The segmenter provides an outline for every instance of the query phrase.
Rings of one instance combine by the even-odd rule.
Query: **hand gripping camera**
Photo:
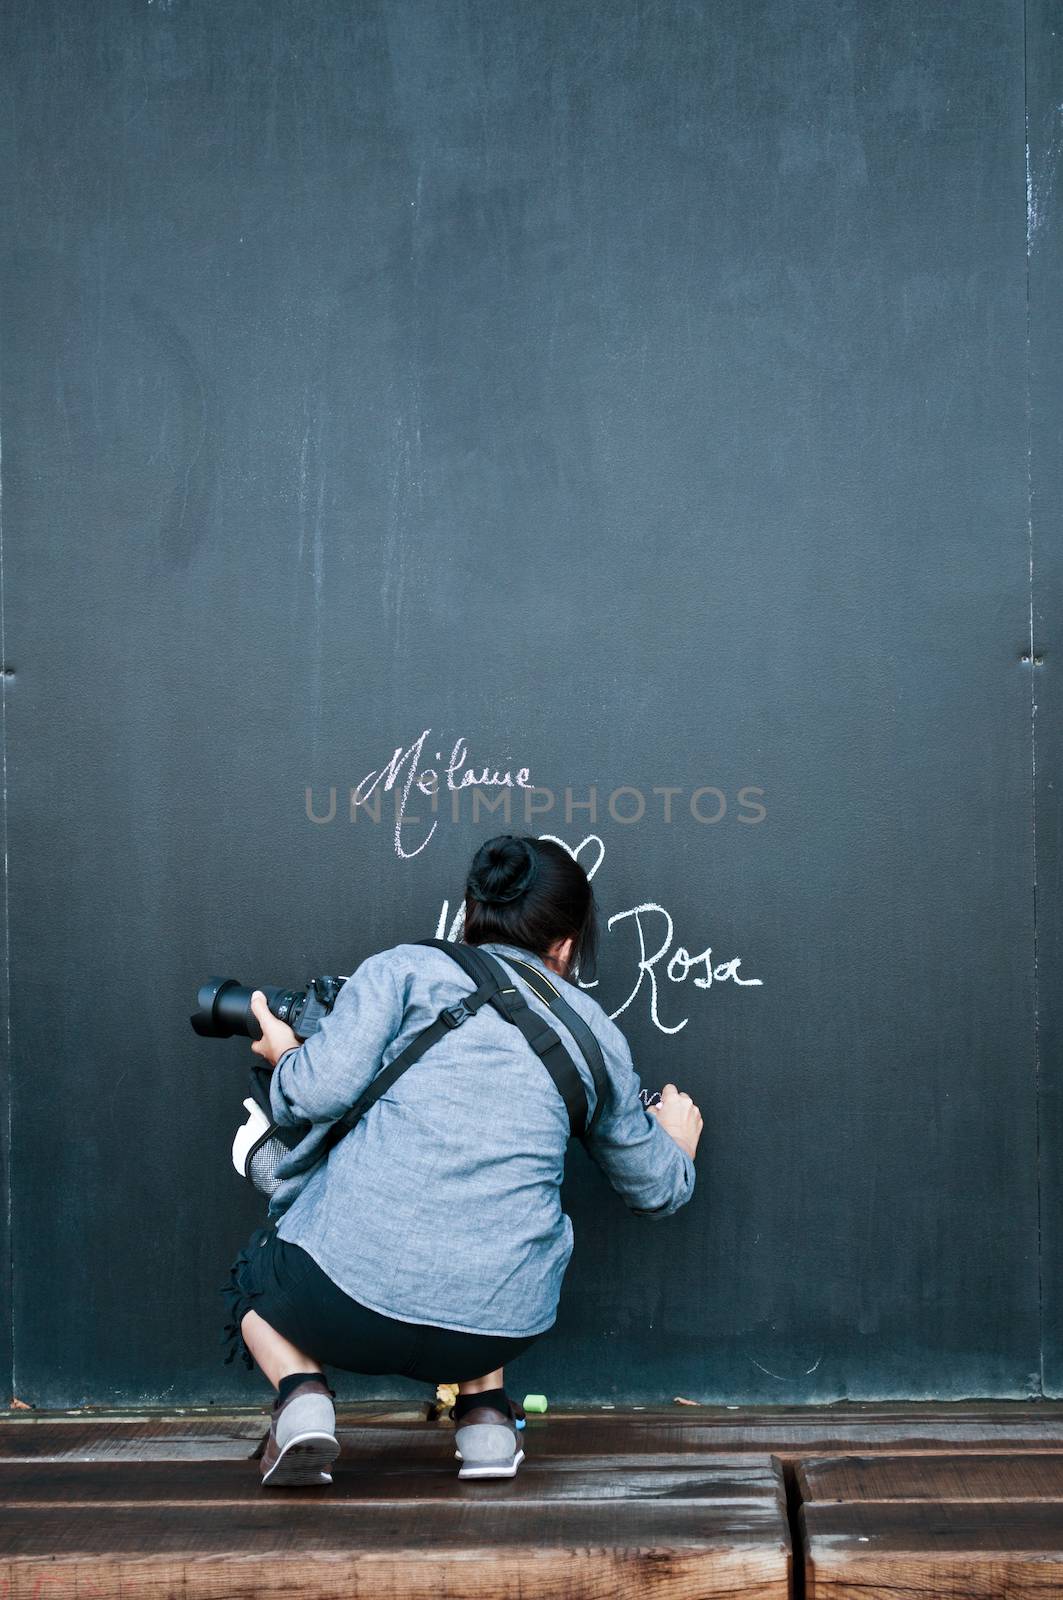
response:
[[[302,991],[263,985],[248,987],[231,978],[209,977],[197,991],[196,1009],[189,1019],[193,1029],[200,1037],[219,1038],[239,1036],[259,1039],[261,1030],[249,1003],[255,987],[260,988],[272,1013],[291,1027],[300,1040],[309,1037],[329,1014],[345,981],[345,977],[326,976],[311,978]],[[236,1171],[264,1195],[272,1195],[278,1183],[276,1168],[307,1131],[306,1127],[282,1128],[273,1122],[269,1105],[268,1073],[252,1067],[251,1095],[243,1101],[249,1119],[237,1129],[232,1148],[232,1160]]]
[[[231,978],[208,978],[198,989],[196,1008],[190,1019],[193,1030],[202,1037],[226,1038],[238,1035],[254,1039],[260,1038],[260,1029],[251,1007],[251,996],[257,987],[264,994],[270,1011],[280,1020],[288,1024],[301,1040],[318,1029],[334,1005],[346,977],[323,976],[311,978],[304,990],[290,990],[264,985],[248,987]]]

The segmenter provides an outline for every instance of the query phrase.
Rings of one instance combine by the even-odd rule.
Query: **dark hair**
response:
[[[500,835],[486,842],[476,852],[467,878],[464,941],[469,945],[498,942],[528,949],[542,958],[557,941],[573,937],[575,945],[569,971],[587,978],[594,976],[598,940],[597,915],[592,887],[584,869],[560,844],[528,836]]]

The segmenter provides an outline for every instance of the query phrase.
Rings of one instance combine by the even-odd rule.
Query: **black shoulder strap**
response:
[[[419,1033],[395,1059],[376,1075],[357,1102],[342,1116],[333,1123],[315,1151],[315,1157],[328,1150],[349,1132],[367,1111],[392,1085],[398,1078],[448,1032],[453,1030],[478,1011],[484,1003],[493,999],[498,988],[498,979],[487,971],[472,993],[464,996],[456,1004],[444,1008],[436,1019]]]
[[[556,1032],[527,1005],[505,968],[492,956],[479,948],[431,938],[418,943],[442,950],[462,968],[477,987],[453,1005],[444,1008],[433,1022],[420,1032],[395,1059],[378,1073],[356,1103],[330,1126],[305,1159],[315,1162],[341,1140],[399,1077],[449,1031],[455,1029],[489,1002],[505,1019],[520,1030],[549,1073],[567,1108],[571,1132],[584,1141],[596,1122],[603,1106],[604,1063],[592,1033],[558,994],[548,1003],[569,1027],[569,1013],[577,1025],[570,1029],[587,1058],[598,1092],[594,1115],[588,1120],[587,1092],[569,1053]],[[579,1030],[589,1035],[596,1062]],[[528,968],[544,985],[548,983],[536,968]]]
[[[461,967],[477,986],[493,978],[497,985],[500,973],[488,966],[486,955],[474,946],[458,944],[448,940],[435,938],[417,941],[418,945],[440,950]],[[507,981],[502,973],[502,981]]]
[[[595,1108],[586,1129],[587,1137],[593,1132],[604,1111],[610,1092],[608,1072],[600,1045],[592,1029],[564,998],[559,990],[540,969],[516,957],[509,956],[501,958],[506,965],[520,968],[520,975],[536,995],[565,1025],[576,1041],[589,1067],[596,1089]]]
[[[421,944],[440,949],[458,963],[475,982],[495,981],[495,991],[489,998],[492,1005],[504,1018],[519,1029],[546,1068],[566,1105],[571,1132],[581,1139],[585,1137],[588,1124],[588,1106],[586,1089],[568,1051],[555,1031],[529,1007],[499,961],[481,948],[439,940],[423,940]]]

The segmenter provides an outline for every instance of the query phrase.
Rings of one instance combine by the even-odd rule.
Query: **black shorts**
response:
[[[243,1316],[253,1309],[274,1329],[320,1364],[368,1375],[395,1375],[435,1384],[468,1381],[494,1371],[529,1347],[540,1335],[509,1337],[472,1333],[395,1319],[364,1306],[341,1290],[302,1247],[279,1238],[272,1224],[255,1232],[231,1267],[229,1284],[222,1291],[230,1300],[231,1318],[222,1339],[231,1346],[224,1360],[230,1363],[239,1351],[249,1369],[255,1365],[239,1329]]]

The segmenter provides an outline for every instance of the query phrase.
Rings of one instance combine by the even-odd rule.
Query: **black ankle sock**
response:
[[[454,1422],[460,1422],[465,1413],[478,1406],[489,1406],[500,1411],[509,1418],[510,1414],[510,1403],[504,1387],[491,1390],[465,1394],[461,1393],[457,1396],[453,1410]]]
[[[319,1372],[292,1373],[280,1380],[277,1399],[279,1404],[284,1404],[291,1393],[298,1385],[311,1379],[325,1382],[323,1374]]]

